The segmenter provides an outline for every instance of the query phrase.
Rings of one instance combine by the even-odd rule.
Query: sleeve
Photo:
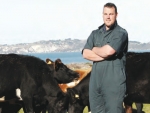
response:
[[[94,43],[94,38],[93,34],[95,33],[92,32],[88,38],[84,47],[82,50],[82,54],[84,49],[88,49],[92,50],[92,49],[94,45],[93,41]]]
[[[116,32],[112,37],[111,43],[110,41],[108,44],[109,45],[114,49],[115,49],[117,54],[119,54],[125,51],[126,51],[126,50],[128,47],[127,48],[128,44],[128,33],[126,32]]]

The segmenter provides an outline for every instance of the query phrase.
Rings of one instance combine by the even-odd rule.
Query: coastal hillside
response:
[[[86,42],[86,40],[73,39],[69,38],[68,39],[60,40],[50,40],[44,41],[46,40],[30,43],[22,43],[10,45],[5,44],[1,45],[0,46],[0,53],[19,53],[17,54],[26,53],[42,53],[59,52],[75,52],[82,51],[83,48]],[[146,43],[143,43],[135,41],[129,41],[129,51],[150,51],[150,42]]]

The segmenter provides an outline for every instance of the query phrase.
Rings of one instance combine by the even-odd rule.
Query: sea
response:
[[[26,55],[34,56],[39,58],[45,61],[47,57],[48,58],[52,60],[53,61],[54,61],[59,58],[60,60],[61,58],[61,60],[64,64],[77,63],[83,63],[92,62],[90,61],[89,61],[83,58],[81,52],[53,52],[51,53],[27,53]]]
[[[37,57],[45,61],[46,59],[47,58],[52,59],[50,60],[54,61],[59,58],[60,60],[61,58],[61,60],[64,64],[77,63],[89,63],[87,62],[91,63],[92,63],[92,62],[83,58],[81,52],[53,52],[49,53],[27,53],[27,55],[29,55]],[[150,52],[150,50],[138,50],[136,51],[129,51],[132,52]]]

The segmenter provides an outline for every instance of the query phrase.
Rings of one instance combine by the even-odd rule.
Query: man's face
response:
[[[103,20],[106,26],[107,31],[109,29],[111,25],[113,25],[116,20],[117,16],[117,12],[116,14],[115,9],[114,7],[109,8],[111,7],[104,7],[103,12]]]

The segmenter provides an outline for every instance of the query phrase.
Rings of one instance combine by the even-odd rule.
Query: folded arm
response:
[[[84,49],[83,52],[83,58],[93,61],[102,61],[108,58],[112,55],[116,53],[116,52],[112,47],[108,45],[104,45],[103,47],[93,47],[93,49],[92,50],[88,49]]]
[[[111,56],[117,52],[109,45],[105,45],[101,47],[93,47],[92,51],[99,56],[105,59],[109,58]]]
[[[83,52],[83,58],[88,59],[86,60],[97,61],[101,61],[105,59],[101,57],[94,53],[92,50],[88,49],[84,49]]]

